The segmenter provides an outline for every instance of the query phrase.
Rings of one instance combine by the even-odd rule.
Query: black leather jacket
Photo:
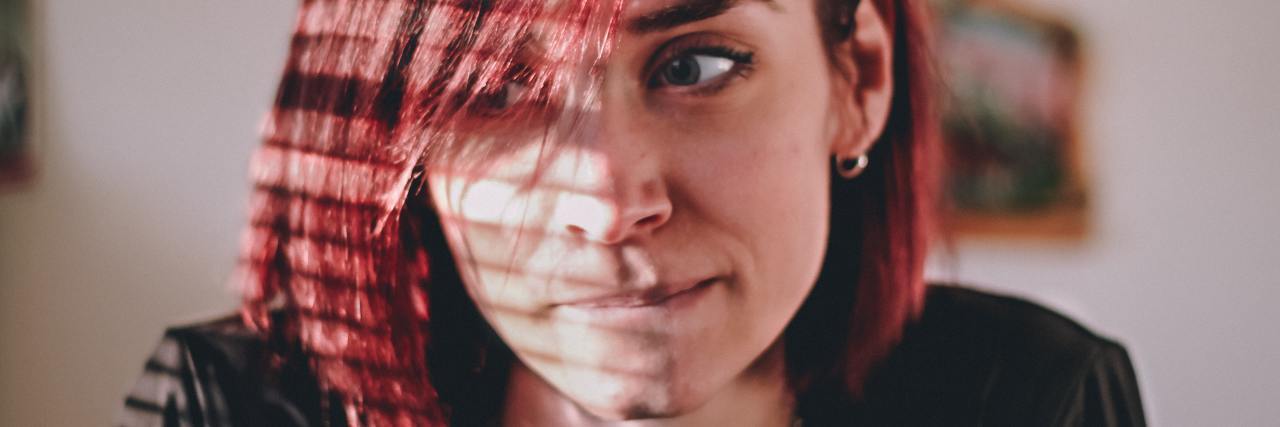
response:
[[[1133,369],[1124,347],[1097,335],[1065,317],[1030,302],[949,286],[930,286],[923,316],[908,327],[901,342],[869,378],[862,401],[823,405],[802,405],[802,416],[805,427],[835,425],[910,425],[1129,426],[1146,425]],[[118,424],[129,426],[335,426],[347,424],[334,397],[321,393],[308,367],[300,364],[271,367],[263,340],[248,331],[234,316],[210,322],[169,329],[148,363],[142,376],[125,400],[125,407]]]

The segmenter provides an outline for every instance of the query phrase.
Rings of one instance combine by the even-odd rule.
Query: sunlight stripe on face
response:
[[[588,233],[588,237],[599,238],[607,231],[616,214],[616,209],[598,196],[560,190],[548,195],[546,190],[522,190],[513,184],[497,180],[483,180],[470,182],[456,179],[446,179],[450,205],[443,215],[460,218],[468,222],[498,225],[506,227],[545,226],[548,233],[556,235],[571,226],[577,227]],[[549,206],[539,202],[546,200],[552,202]]]
[[[511,226],[519,225],[521,213],[529,207],[528,194],[521,194],[515,185],[505,182],[494,180],[485,180],[470,182],[463,180],[449,180],[449,190],[454,200],[452,210],[459,216],[468,221]]]

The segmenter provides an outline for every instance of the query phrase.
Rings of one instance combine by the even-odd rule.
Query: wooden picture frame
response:
[[[30,134],[31,118],[29,91],[29,40],[27,32],[25,0],[0,0],[0,188],[29,181],[32,175]]]
[[[988,236],[1078,239],[1088,234],[1089,200],[1083,164],[1080,134],[1080,104],[1085,70],[1080,36],[1066,21],[1004,0],[938,0],[939,63],[943,73],[944,103],[944,148],[947,167],[944,182],[946,210],[944,225],[958,236]]]

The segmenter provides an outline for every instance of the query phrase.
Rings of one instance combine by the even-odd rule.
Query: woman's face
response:
[[[597,98],[585,107],[573,133],[546,150],[537,141],[464,171],[438,167],[428,175],[430,193],[468,291],[488,321],[525,365],[561,393],[597,415],[612,418],[679,414],[700,406],[731,382],[750,380],[753,364],[769,351],[810,290],[819,271],[827,236],[829,171],[836,133],[834,99],[838,79],[826,56],[812,0],[694,1],[707,16],[669,13],[681,0],[634,0],[623,11],[618,46],[608,58]]]

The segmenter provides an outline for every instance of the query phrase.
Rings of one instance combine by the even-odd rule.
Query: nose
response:
[[[608,132],[597,123],[589,128],[594,137],[588,143],[574,149],[569,156],[561,156],[551,175],[569,176],[567,188],[562,192],[555,209],[559,225],[570,235],[590,241],[607,244],[616,244],[636,237],[650,235],[670,220],[673,208],[666,181],[663,177],[661,155],[654,148],[636,140],[640,135],[633,132],[625,132],[631,137],[624,140],[618,132]]]
[[[570,236],[605,244],[615,244],[654,233],[669,221],[674,210],[669,194],[663,159],[667,156],[648,126],[637,119],[635,106],[629,103],[634,97],[628,96],[625,79],[619,80],[620,74],[606,72],[596,97],[586,97],[569,138],[568,156],[557,156],[559,160],[565,160],[551,175],[572,174],[569,186],[556,209],[559,224]]]
[[[650,235],[665,224],[671,217],[672,205],[662,185],[656,181],[630,186],[618,183],[618,179],[613,178],[612,191],[596,194],[571,194],[563,197],[557,209],[561,214],[563,227],[568,234],[586,240],[606,244],[617,244],[633,238]]]

